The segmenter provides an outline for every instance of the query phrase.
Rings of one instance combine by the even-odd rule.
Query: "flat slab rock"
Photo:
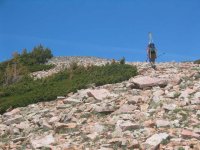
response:
[[[106,89],[96,89],[94,90],[89,90],[88,89],[87,94],[89,97],[93,97],[98,100],[102,100],[106,98],[107,97],[116,97],[119,95],[111,93]]]
[[[145,76],[141,77],[133,78],[129,81],[135,84],[137,86],[139,87],[137,88],[144,88],[156,86],[160,86],[162,87],[167,85],[168,84],[167,80],[160,78],[151,77],[147,76]]]
[[[35,139],[31,139],[30,142],[33,148],[35,149],[43,147],[47,147],[55,143],[55,140],[52,134],[49,135]]]

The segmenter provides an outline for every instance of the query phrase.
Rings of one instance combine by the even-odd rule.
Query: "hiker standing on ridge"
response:
[[[152,66],[153,67],[155,67],[155,61],[157,57],[157,50],[154,43],[153,42],[152,35],[153,34],[149,33],[149,43],[147,47],[147,55],[148,59]]]

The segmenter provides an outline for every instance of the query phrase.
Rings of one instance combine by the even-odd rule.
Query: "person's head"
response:
[[[149,48],[155,48],[155,44],[154,43],[150,43],[149,46]]]

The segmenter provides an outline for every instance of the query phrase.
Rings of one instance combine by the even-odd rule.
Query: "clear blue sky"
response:
[[[24,47],[30,50],[36,45],[41,44],[53,50],[54,56],[95,56],[119,59],[123,56],[129,61],[146,61],[146,48],[148,41],[148,33],[150,30],[153,34],[153,38],[158,50],[159,54],[166,53],[159,57],[157,61],[183,61],[200,59],[200,0],[0,0],[0,62],[11,57],[12,52],[17,51],[21,52]]]

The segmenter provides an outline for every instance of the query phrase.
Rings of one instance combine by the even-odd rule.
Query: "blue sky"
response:
[[[128,61],[146,61],[146,48],[148,41],[148,32],[153,32],[153,38],[160,56],[157,61],[184,61],[200,59],[200,0],[0,0],[0,61],[3,61],[11,57],[11,54],[15,51],[21,52],[24,47],[30,50],[36,45],[41,44],[53,50],[54,56],[95,56],[119,59],[124,56]]]

